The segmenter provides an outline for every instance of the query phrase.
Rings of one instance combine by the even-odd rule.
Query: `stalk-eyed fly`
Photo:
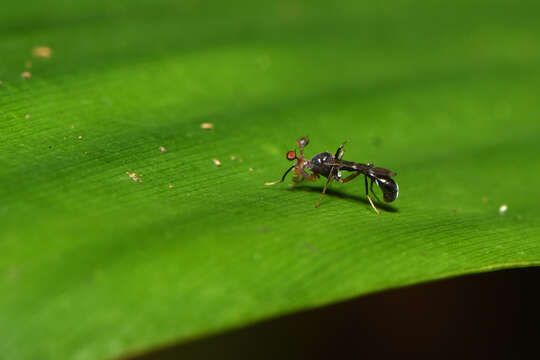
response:
[[[344,153],[343,148],[345,143],[341,144],[334,154],[327,152],[323,152],[316,155],[309,161],[304,156],[304,148],[309,142],[308,137],[302,137],[296,143],[299,148],[300,155],[298,156],[295,151],[288,151],[286,155],[288,161],[295,161],[294,165],[288,168],[280,180],[272,182],[265,182],[265,185],[274,185],[283,182],[290,171],[294,170],[293,181],[298,183],[304,180],[315,182],[321,175],[327,178],[326,182],[320,197],[315,207],[319,207],[320,202],[324,195],[330,182],[335,180],[343,184],[352,180],[362,174],[364,175],[366,196],[375,212],[380,215],[379,211],[375,206],[370,196],[369,191],[378,199],[373,190],[373,184],[376,184],[381,190],[383,194],[383,198],[385,202],[391,202],[397,199],[399,190],[398,185],[391,177],[398,175],[394,172],[384,168],[374,167],[372,163],[365,164],[342,160]],[[353,172],[344,178],[342,176],[342,171]],[[368,177],[370,181],[370,185],[368,188]]]

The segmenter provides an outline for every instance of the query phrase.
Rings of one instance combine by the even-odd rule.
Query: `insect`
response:
[[[263,183],[266,185],[274,185],[283,182],[290,171],[294,170],[293,181],[296,183],[306,180],[314,182],[322,175],[327,178],[326,182],[320,197],[315,206],[318,208],[330,182],[335,180],[342,184],[347,183],[362,174],[364,175],[366,196],[375,212],[380,215],[379,211],[375,206],[370,195],[370,190],[377,200],[379,199],[373,190],[373,185],[376,184],[381,190],[383,194],[383,198],[385,202],[391,202],[397,199],[399,191],[398,185],[391,177],[398,175],[394,172],[384,168],[374,167],[373,163],[369,163],[365,164],[342,160],[344,153],[343,148],[345,143],[341,144],[334,154],[327,152],[323,152],[313,156],[311,160],[307,160],[304,155],[304,149],[308,144],[310,140],[306,137],[302,137],[296,143],[299,148],[300,155],[298,156],[296,151],[288,151],[286,155],[288,161],[295,161],[294,165],[287,169],[281,179],[277,181]],[[342,171],[353,172],[343,179]],[[370,185],[368,188],[368,177],[370,181]]]

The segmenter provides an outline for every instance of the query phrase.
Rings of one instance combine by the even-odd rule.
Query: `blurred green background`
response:
[[[0,18],[0,289],[0,352],[9,359],[108,358],[199,337],[255,321],[380,290],[467,273],[540,264],[539,154],[540,4],[536,1],[334,1],[221,2],[181,1],[32,1],[3,3]],[[314,206],[323,183],[264,187],[263,181],[277,180],[289,164],[284,157],[299,136],[310,136],[307,155],[332,150],[347,139],[345,159],[382,166],[397,171],[401,197],[376,216],[364,199],[362,179],[343,186],[334,184],[318,210]],[[35,46],[51,47],[51,57],[32,57]],[[134,182],[125,172],[137,172],[140,181]],[[215,125],[209,132],[199,128],[205,122]],[[498,209],[505,203],[509,209],[502,215]]]

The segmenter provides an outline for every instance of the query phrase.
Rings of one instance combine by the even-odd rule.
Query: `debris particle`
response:
[[[74,129],[75,127],[75,125],[71,125],[71,128]]]
[[[499,212],[500,214],[504,214],[507,210],[508,208],[506,204],[504,204],[499,207]]]
[[[237,160],[236,159],[236,158],[233,154],[231,157],[232,162],[233,161]]]
[[[26,114],[25,117],[26,119],[30,119],[31,115],[30,117],[30,114]]]
[[[20,274],[20,269],[17,267],[14,266],[9,269],[8,270],[6,274],[7,279],[12,280],[16,279]]]
[[[32,77],[31,73],[27,71],[22,73],[21,72],[21,77],[25,79],[28,79]]]
[[[132,172],[126,171],[126,174],[135,182],[139,182],[140,179],[139,178],[135,172]]]
[[[160,145],[159,150],[162,152],[166,152],[167,150],[165,147],[161,146]]]
[[[255,171],[254,170],[254,169],[250,167],[249,170],[251,172]]]
[[[31,61],[27,61],[25,62],[25,66],[27,69],[31,69],[32,67],[32,63]]]
[[[78,136],[78,138],[80,141],[83,137],[82,136]]]
[[[169,184],[168,188],[169,186],[169,189],[172,189],[174,186],[171,184]]]
[[[208,130],[213,129],[214,125],[211,123],[203,123],[200,125],[201,129],[203,129]]]
[[[52,52],[50,47],[44,46],[36,46],[38,47],[34,47],[32,51],[33,56],[38,57],[44,58],[48,58],[51,56]]]
[[[214,165],[219,166],[221,166],[221,162],[217,159],[212,159],[212,160],[214,164]]]
[[[238,160],[239,162],[243,162],[245,160],[243,158],[239,158]]]
[[[483,198],[482,196],[482,201],[483,203],[487,203],[488,202],[488,198],[484,196]]]

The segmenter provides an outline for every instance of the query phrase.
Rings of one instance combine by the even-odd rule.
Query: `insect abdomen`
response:
[[[383,193],[383,197],[385,202],[392,202],[398,198],[399,190],[398,184],[394,180],[389,177],[376,177],[376,183],[379,187]]]

